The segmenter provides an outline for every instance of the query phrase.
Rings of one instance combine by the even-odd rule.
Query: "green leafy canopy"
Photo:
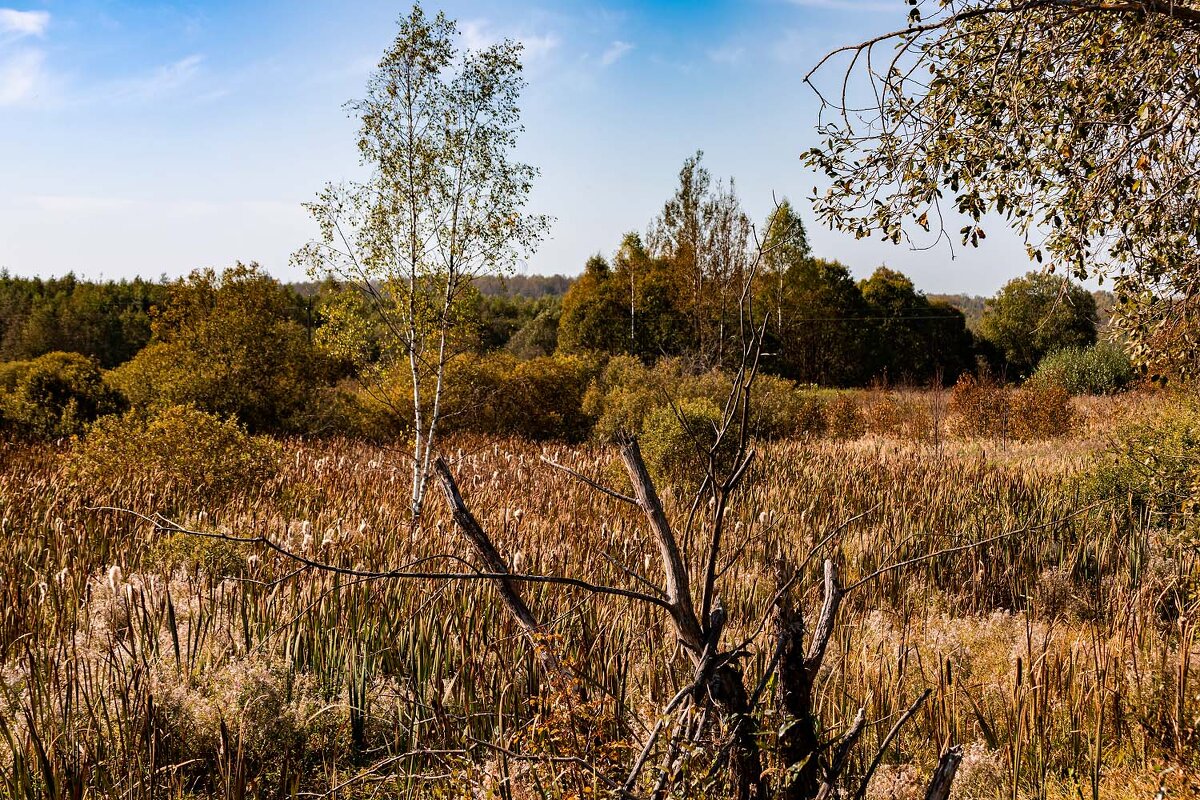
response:
[[[1148,0],[1099,4],[1084,0],[913,0],[908,27],[831,53],[807,77],[822,98],[821,145],[807,153],[806,162],[828,176],[828,188],[813,197],[820,220],[861,237],[878,234],[891,241],[924,246],[947,239],[960,218],[957,240],[976,247],[984,237],[986,215],[996,214],[1024,236],[1031,260],[1078,276],[1112,277],[1121,300],[1117,321],[1130,335],[1132,353],[1154,372],[1195,373],[1200,367],[1200,104],[1200,8],[1194,0],[1166,3]],[[817,85],[816,74],[845,58],[833,88]]]

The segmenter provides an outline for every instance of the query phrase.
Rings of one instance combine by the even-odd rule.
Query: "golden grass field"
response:
[[[570,755],[618,773],[688,672],[665,619],[654,608],[557,585],[532,584],[526,596],[552,626],[553,645],[593,689],[584,736],[541,696],[533,652],[485,582],[363,580],[305,569],[261,547],[159,532],[138,517],[95,507],[159,512],[191,528],[269,538],[321,562],[359,569],[462,569],[467,550],[438,496],[421,527],[410,526],[404,450],[354,441],[282,441],[262,479],[228,486],[170,475],[170,459],[137,461],[109,474],[80,473],[70,445],[0,444],[0,795],[16,797],[603,797],[604,784],[553,758]],[[879,436],[764,443],[753,475],[729,512],[740,558],[720,577],[719,592],[729,616],[728,641],[751,641],[745,666],[751,685],[771,651],[770,630],[757,630],[776,585],[779,558],[799,559],[827,534],[852,520],[827,546],[848,584],[884,566],[985,539],[995,539],[886,573],[849,594],[818,686],[819,714],[832,729],[867,708],[863,753],[872,753],[896,716],[926,687],[934,694],[887,752],[869,797],[919,798],[943,742],[961,743],[966,753],[954,798],[1140,798],[1200,796],[1199,553],[1189,539],[1085,496],[1078,476],[1103,455],[1109,433],[1172,399],[1131,395],[1075,402],[1081,425],[1066,439],[1024,443],[939,437],[935,443]],[[518,570],[636,588],[625,569],[658,579],[644,517],[542,463],[542,454],[609,482],[618,479],[613,448],[461,438],[444,448],[468,504]],[[687,493],[669,484],[661,489],[670,516],[686,515]],[[806,610],[820,603],[817,558],[802,589]],[[699,541],[683,542],[698,561]]]

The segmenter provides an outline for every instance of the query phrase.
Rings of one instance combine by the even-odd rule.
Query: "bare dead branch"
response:
[[[837,784],[841,774],[844,770],[851,751],[857,742],[865,726],[865,708],[860,707],[851,725],[847,730],[832,746],[832,754],[824,782],[817,796],[817,800],[824,800],[837,796]]]
[[[501,576],[495,579],[503,604],[529,634],[537,634],[540,629],[540,623],[522,597],[517,587],[510,577],[511,573],[509,566],[466,505],[450,471],[444,460],[440,457],[434,461],[434,469],[440,482],[455,521],[471,543],[483,564],[491,573]]]
[[[914,716],[932,693],[932,690],[927,688],[901,716],[885,736],[870,764],[863,774],[858,788],[854,796],[854,800],[861,800],[865,798],[869,783],[880,763],[886,751],[903,726]]]
[[[666,580],[667,605],[674,621],[680,638],[694,658],[698,658],[704,647],[705,637],[693,606],[687,569],[653,482],[647,470],[636,439],[628,438],[620,444],[620,452],[638,500],[638,504],[647,518],[659,549]]]
[[[600,585],[574,578],[523,573],[475,571],[471,572],[419,571],[404,568],[382,571],[349,568],[313,559],[291,550],[264,536],[240,536],[186,528],[160,515],[151,517],[132,510],[116,507],[95,507],[90,510],[118,512],[136,517],[154,526],[156,530],[249,545],[260,545],[282,556],[314,570],[369,580],[382,579],[477,581],[493,581],[504,578],[517,583],[539,583],[568,586],[597,594],[617,596],[648,603],[670,610],[667,600],[644,593],[615,587]],[[415,564],[431,560],[423,557]],[[456,557],[445,555],[448,559]]]
[[[639,503],[637,499],[616,491],[567,466],[554,461],[542,455],[540,460],[550,466],[564,472],[600,492],[617,500],[639,507]]]

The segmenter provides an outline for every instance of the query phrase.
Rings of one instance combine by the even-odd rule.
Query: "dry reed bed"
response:
[[[486,584],[369,580],[305,571],[260,547],[156,535],[145,522],[91,506],[167,512],[192,527],[269,538],[319,560],[357,569],[462,569],[463,546],[438,502],[420,530],[407,524],[405,466],[398,451],[352,442],[288,442],[277,478],[216,500],[183,490],[161,492],[162,477],[150,473],[111,489],[75,485],[62,451],[42,446],[0,445],[0,654],[4,726],[0,738],[5,794],[30,797],[86,785],[94,796],[274,796],[294,790],[350,796],[455,796],[495,784],[499,774],[533,777],[482,742],[532,747],[530,720],[544,717],[532,654]],[[847,723],[861,705],[879,724],[865,734],[870,753],[894,718],[927,686],[935,693],[890,753],[873,794],[908,798],[947,738],[969,746],[958,797],[1151,797],[1163,772],[1176,797],[1198,791],[1196,643],[1196,551],[1149,526],[1120,524],[1111,509],[1085,507],[1071,478],[1103,434],[1093,431],[1066,446],[958,441],[929,445],[878,438],[784,442],[764,447],[755,478],[730,512],[742,557],[721,576],[720,594],[731,619],[728,641],[753,638],[752,681],[772,646],[758,626],[777,582],[779,559],[797,560],[830,531],[861,514],[829,545],[848,582],[891,564],[983,539],[996,541],[889,572],[852,593],[819,689],[820,712],[829,726]],[[616,479],[611,450],[464,438],[450,448],[463,494],[520,570],[637,588],[617,564],[659,581],[643,519],[542,464],[543,454],[610,481]],[[661,705],[689,676],[659,613],[618,598],[597,598],[561,586],[533,585],[527,594],[555,629],[553,644],[596,691],[597,742],[543,741],[543,745],[602,759],[638,743]],[[666,486],[663,499],[676,519],[687,513],[684,490]],[[810,608],[818,602],[815,567],[804,598]],[[696,560],[704,530],[684,539]]]

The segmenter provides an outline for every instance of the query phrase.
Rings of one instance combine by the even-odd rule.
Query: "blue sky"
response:
[[[201,2],[118,2],[106,0],[0,0],[0,265],[16,274],[103,277],[178,275],[199,267],[255,260],[282,279],[304,277],[287,265],[289,255],[315,233],[301,205],[324,184],[355,172],[354,125],[342,105],[360,94],[370,69],[389,43],[406,2],[288,0]],[[643,231],[671,192],[682,159],[699,148],[714,176],[734,176],[745,206],[757,219],[766,215],[774,195],[789,197],[801,207],[817,254],[843,260],[861,277],[882,263],[905,271],[925,290],[989,293],[1030,267],[1015,236],[991,235],[981,250],[917,252],[879,242],[859,242],[816,225],[805,201],[817,180],[798,159],[815,142],[816,101],[802,77],[827,49],[905,24],[904,0],[747,0],[723,2],[516,2],[449,0],[425,5],[457,19],[468,46],[511,36],[525,42],[527,79],[520,155],[542,170],[529,210],[555,216],[551,237],[525,267],[530,273],[579,273],[589,253],[612,251],[626,230]]]

